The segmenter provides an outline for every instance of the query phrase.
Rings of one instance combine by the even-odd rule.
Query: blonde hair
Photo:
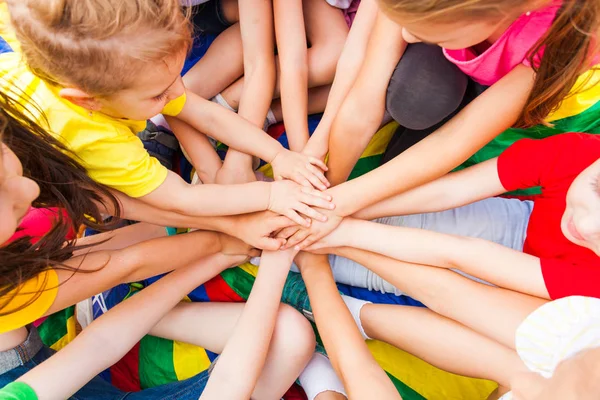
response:
[[[24,55],[30,69],[43,80],[60,86],[72,85],[95,96],[107,96],[130,87],[144,66],[154,62],[163,62],[168,58],[189,50],[192,42],[191,24],[179,5],[179,0],[7,0],[10,16]]]
[[[529,127],[540,124],[549,125],[545,120],[548,115],[558,109],[565,98],[581,90],[588,82],[576,86],[578,78],[592,67],[592,60],[598,50],[598,36],[600,25],[600,0],[564,0],[562,6],[549,30],[531,50],[528,57],[536,72],[536,79],[527,103],[516,125],[518,127]],[[383,10],[391,15],[395,15],[407,22],[416,22],[425,21],[439,23],[447,23],[479,20],[517,14],[526,11],[525,7],[535,9],[552,3],[546,0],[403,0],[379,0]],[[540,63],[535,56],[544,50]]]

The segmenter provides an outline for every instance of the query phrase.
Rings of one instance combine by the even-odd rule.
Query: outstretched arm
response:
[[[321,241],[320,246],[329,247],[350,247],[369,251],[402,261],[444,268],[455,268],[501,287],[542,298],[550,298],[541,269],[540,258],[514,250],[486,240],[445,234],[421,229],[389,226],[372,222],[345,218],[338,229]]]
[[[372,0],[363,0],[360,4],[342,52],[338,61],[335,76],[327,102],[326,108],[317,128],[309,140],[303,152],[316,158],[324,159],[328,151],[329,134],[335,117],[358,75],[367,51],[367,45],[374,27],[378,9],[376,1]]]
[[[291,263],[296,252],[289,251],[267,252],[263,253],[257,278],[244,310],[238,322],[234,333],[227,343],[219,359],[203,394],[200,399],[218,399],[245,400],[250,398],[264,365],[274,328],[280,304],[281,294]],[[240,381],[240,376],[247,377]]]
[[[389,216],[406,215],[441,211],[459,207],[487,198],[499,195],[506,191],[500,180],[497,165],[497,157],[461,171],[449,174],[425,184],[374,204],[354,214],[354,218],[371,220],[377,218]]]
[[[256,156],[272,164],[276,178],[287,178],[305,186],[313,186],[325,191],[327,181],[322,172],[327,170],[326,165],[320,160],[301,154],[292,152],[286,149],[275,139],[243,118],[213,102],[206,100],[188,91],[186,104],[181,112],[177,117],[196,129],[207,134],[212,137],[243,153]]]
[[[373,358],[357,328],[353,319],[338,292],[327,257],[323,256],[301,253],[296,259],[306,285],[317,326],[333,366],[344,384],[350,399],[400,399],[399,394],[385,373]]]
[[[170,310],[193,288],[205,282],[226,268],[241,260],[218,254],[196,262],[187,267],[172,273],[112,309],[90,325],[71,343],[62,350],[17,380],[28,384],[36,393],[40,400],[58,400],[68,398],[100,372],[116,362],[138,341]],[[121,333],[115,335],[116,330]]]
[[[203,257],[219,252],[248,255],[251,251],[250,247],[236,239],[230,239],[225,235],[209,232],[198,231],[186,234],[150,240],[119,250],[93,252],[67,260],[64,264],[70,270],[62,269],[60,265],[55,267],[60,283],[57,296],[52,305],[45,315],[56,312],[94,295],[109,289],[121,283],[137,281],[181,268]],[[77,269],[78,273],[73,273],[71,269]]]
[[[262,130],[266,116],[272,101],[276,75],[274,49],[273,9],[271,0],[252,0],[239,2],[239,13],[241,37],[243,46],[244,82],[238,110],[238,115],[242,117]],[[231,149],[226,156],[222,171],[239,176],[252,172],[252,156]],[[251,175],[249,180],[254,180]]]

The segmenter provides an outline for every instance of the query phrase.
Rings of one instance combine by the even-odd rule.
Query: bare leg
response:
[[[315,88],[309,89],[308,96],[308,114],[315,114],[320,113],[324,111],[331,86],[327,85],[325,86],[320,86]],[[283,120],[283,115],[281,107],[281,102],[279,99],[275,99],[272,104],[271,109],[277,121],[280,122]]]
[[[303,316],[289,306],[281,305],[271,344],[264,368],[251,398],[259,400],[266,399],[270,400],[281,398],[297,378],[312,356],[314,351],[315,341],[311,326]],[[244,304],[234,303],[180,303],[151,330],[150,334],[156,336],[198,345],[216,353],[221,353],[237,322],[244,308]]]
[[[191,91],[206,99],[210,99],[229,86],[243,75],[243,57],[241,36],[238,22],[218,36],[211,45],[205,55],[188,72],[183,79],[186,88]]]
[[[354,249],[344,248],[338,253],[365,266],[410,296],[419,300],[435,312],[462,324],[485,336],[513,349],[515,333],[518,327],[528,315],[548,301],[519,293],[478,283],[449,270],[397,261],[375,253]]]
[[[444,370],[461,375],[492,380],[504,386],[508,386],[511,380],[516,374],[524,372],[526,368],[515,351],[471,330],[463,325],[442,316],[426,308],[391,305],[367,304],[361,309],[361,321],[366,333],[372,338],[386,342],[406,351]]]
[[[348,28],[341,12],[327,4],[322,0],[310,0],[305,2],[304,10],[307,38],[311,46],[308,50],[308,87],[313,88],[332,84],[336,66],[348,33]],[[231,107],[237,110],[243,87],[243,77],[221,92]],[[280,74],[278,58],[277,59],[277,79],[274,98],[279,98],[280,92]]]

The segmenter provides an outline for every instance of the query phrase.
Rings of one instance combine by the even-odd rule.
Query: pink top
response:
[[[554,1],[551,5],[542,9],[524,14],[514,22],[510,26],[497,41],[481,54],[477,54],[472,48],[454,50],[444,49],[444,53],[447,59],[458,66],[464,73],[480,84],[487,86],[491,86],[507,74],[520,63],[530,67],[528,56],[530,51],[551,26],[563,1]]]

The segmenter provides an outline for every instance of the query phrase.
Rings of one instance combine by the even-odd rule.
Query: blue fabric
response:
[[[94,378],[69,399],[76,400],[124,400],[122,399],[135,400],[141,399],[150,400],[197,400],[202,393],[208,381],[209,376],[207,371],[206,371],[186,380],[156,387],[138,392],[124,392],[116,388],[98,376]],[[1,388],[14,381],[44,361],[52,356],[55,352],[47,347],[43,347],[32,360],[19,367],[0,375],[0,388]]]
[[[5,53],[13,52],[13,50],[7,42],[1,37],[0,38],[0,54]]]

